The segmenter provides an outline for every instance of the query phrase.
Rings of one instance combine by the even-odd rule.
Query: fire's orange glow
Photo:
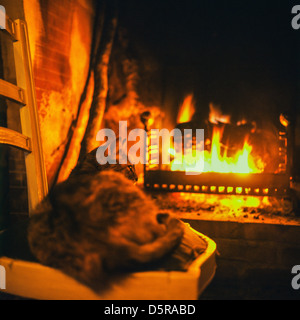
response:
[[[272,223],[276,222],[285,223],[287,222],[286,218],[293,210],[292,202],[282,198],[265,196],[260,196],[225,194],[189,193],[183,192],[165,193],[158,195],[159,202],[164,210],[172,208],[174,212],[178,213],[180,217],[189,219],[191,216],[196,217],[201,220],[236,221],[246,221]],[[291,217],[287,220],[292,221]]]
[[[177,122],[178,124],[187,122],[191,121],[192,118],[195,112],[195,109],[193,101],[193,95],[189,95],[184,99],[183,104],[182,104],[178,113]]]
[[[205,203],[206,207],[210,205],[216,205],[230,208],[232,212],[238,212],[242,208],[254,208],[270,206],[269,198],[267,197],[244,196],[236,195],[232,196],[224,195],[219,195],[187,193],[182,193],[182,192],[173,196],[181,200],[189,201],[193,201],[195,203]],[[242,213],[243,215],[243,210]]]
[[[171,162],[171,170],[174,171],[214,172],[227,173],[259,173],[263,172],[265,166],[261,158],[253,155],[252,152],[252,146],[245,139],[243,147],[233,155],[227,155],[227,146],[222,145],[222,137],[224,128],[224,124],[230,122],[230,116],[222,115],[220,109],[212,104],[210,104],[210,114],[209,119],[212,124],[214,124],[211,141],[207,142],[210,144],[210,150],[200,151],[194,145],[190,152],[182,156],[181,163]],[[192,117],[195,111],[192,101],[192,96],[188,96],[184,101],[179,113],[178,118],[179,123],[189,121]],[[169,151],[170,155],[175,156],[175,148],[170,148]],[[235,191],[239,194],[239,189]]]
[[[221,148],[222,128],[214,127],[210,151],[204,149],[204,168],[200,161],[197,169],[197,164],[203,155],[195,150],[183,156],[181,164],[176,164],[174,160],[171,164],[171,171],[197,171],[210,172],[233,173],[259,173],[264,171],[264,164],[260,158],[252,156],[251,151],[252,151],[252,147],[246,140],[242,149],[237,152],[234,156],[227,156],[226,148],[222,155]],[[170,148],[169,153],[174,156],[175,152],[175,148]]]
[[[209,118],[209,122],[212,123],[216,124],[221,123],[230,123],[230,117],[229,115],[225,115],[221,112],[220,108],[212,103],[210,103],[209,106],[210,111]]]

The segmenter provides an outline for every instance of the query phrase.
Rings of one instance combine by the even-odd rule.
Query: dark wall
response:
[[[207,117],[209,101],[219,104],[224,112],[231,113],[235,121],[242,117],[275,120],[282,111],[294,111],[297,103],[297,75],[298,53],[297,42],[299,42],[300,31],[292,30],[291,23],[293,2],[284,0],[272,1],[245,1],[193,0],[182,1],[176,0],[146,0],[142,1],[130,0],[121,2],[121,13],[122,23],[128,27],[133,46],[144,46],[148,52],[160,62],[163,75],[163,86],[156,88],[158,92],[162,91],[162,106],[175,119],[178,106],[186,94],[193,92],[196,98],[197,109],[202,117]]]

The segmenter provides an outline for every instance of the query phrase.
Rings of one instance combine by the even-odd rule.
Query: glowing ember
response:
[[[202,204],[203,208],[208,208],[211,206],[218,206],[230,208],[233,212],[237,212],[244,208],[252,208],[263,207],[270,205],[268,197],[241,196],[236,195],[234,196],[209,195],[205,194],[200,194],[181,193],[173,196],[177,198],[177,200],[191,201],[200,205]]]
[[[162,210],[172,210],[172,212],[176,212],[181,217],[185,217],[190,218],[193,213],[195,217],[203,219],[208,218],[208,219],[225,220],[235,220],[240,219],[244,221],[248,219],[251,221],[259,221],[273,219],[270,221],[274,221],[278,219],[282,222],[282,216],[290,216],[291,220],[293,217],[293,211],[292,202],[286,199],[266,196],[252,196],[230,195],[198,194],[200,193],[170,193],[156,194],[156,199],[157,203]]]

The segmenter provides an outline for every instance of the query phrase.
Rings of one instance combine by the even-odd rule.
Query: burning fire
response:
[[[224,115],[218,106],[210,104],[209,124],[206,121],[199,125],[198,129],[208,128],[209,136],[205,136],[206,140],[200,139],[194,136],[190,139],[193,130],[183,132],[184,129],[196,129],[195,119],[192,120],[195,110],[193,96],[189,95],[184,101],[179,111],[177,119],[177,130],[181,130],[182,136],[190,138],[183,142],[189,144],[186,149],[179,140],[173,139],[173,144],[168,150],[171,157],[171,164],[158,165],[160,156],[165,149],[158,143],[151,144],[153,135],[157,138],[158,132],[151,133],[148,140],[149,150],[149,170],[166,170],[198,173],[203,172],[253,174],[264,172],[266,165],[260,156],[253,152],[255,146],[250,143],[256,130],[255,126],[250,125],[248,121],[242,119],[236,123],[236,132],[229,115]],[[199,215],[208,211],[212,214],[216,214],[219,220],[221,214],[226,220],[230,214],[235,218],[251,218],[258,219],[257,213],[268,214],[289,213],[293,210],[291,202],[280,201],[274,200],[269,188],[248,187],[235,185],[230,186],[230,181],[220,184],[210,185],[205,183],[210,175],[204,175],[204,180],[199,179],[199,183],[194,184],[192,179],[188,185],[186,181],[179,182],[178,177],[183,177],[180,173],[174,180],[154,180],[152,187],[149,182],[149,187],[154,189],[170,191],[167,195],[163,192],[159,197],[159,202],[162,208],[169,209],[180,212],[193,212]],[[217,179],[218,174],[212,175]],[[224,175],[220,182],[224,182]],[[233,142],[226,143],[227,139]],[[172,177],[169,173],[166,177]]]
[[[210,111],[209,118],[209,122],[212,123],[216,124],[221,123],[230,123],[230,115],[226,115],[222,114],[221,110],[220,110],[219,106],[217,106],[212,103],[209,104]]]
[[[255,157],[252,153],[252,147],[246,139],[242,149],[236,152],[236,154],[232,156],[227,156],[227,146],[225,146],[221,143],[224,128],[224,124],[230,122],[230,116],[222,115],[220,109],[212,104],[210,104],[210,110],[209,121],[214,124],[211,141],[208,140],[207,143],[210,144],[210,150],[204,150],[204,169],[202,163],[201,169],[196,167],[199,159],[203,156],[200,151],[197,151],[194,145],[191,153],[183,155],[181,164],[177,164],[172,160],[171,167],[171,171],[193,171],[195,172],[200,170],[206,172],[237,173],[261,173],[264,169],[264,163],[259,157]],[[190,121],[195,111],[192,101],[193,96],[189,95],[184,101],[178,115],[178,123],[181,123]],[[174,156],[175,154],[175,148],[170,148],[169,153]]]
[[[178,113],[177,120],[177,122],[178,124],[187,122],[191,121],[193,116],[195,112],[195,109],[193,101],[193,96],[194,95],[190,94],[184,100],[182,104]]]

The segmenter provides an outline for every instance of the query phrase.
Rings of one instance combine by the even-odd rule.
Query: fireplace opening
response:
[[[161,212],[167,211],[199,232],[215,241],[219,252],[216,275],[212,283],[199,299],[231,298],[294,298],[297,292],[290,287],[292,266],[300,264],[300,208],[300,159],[299,32],[291,26],[291,5],[285,1],[278,1],[271,6],[267,1],[254,1],[239,4],[235,1],[165,0],[58,0],[5,0],[1,1],[11,19],[21,19],[27,22],[38,114],[46,173],[50,194],[54,194],[61,184],[72,182],[72,175],[82,168],[82,162],[88,160],[87,173],[91,167],[104,168],[97,162],[96,151],[102,142],[96,137],[100,129],[109,129],[118,137],[120,121],[126,121],[128,133],[135,128],[147,132],[146,163],[125,166],[125,176],[134,182],[139,190],[151,198]],[[0,231],[29,221],[28,187],[24,154],[19,150],[0,146],[0,207]],[[15,63],[12,57],[12,49],[1,34],[0,78],[17,84]],[[19,110],[11,101],[0,98],[0,125],[21,132]],[[165,129],[170,133],[176,129],[181,135],[181,142],[161,132]],[[129,229],[136,233],[135,223],[143,219],[143,209],[140,205],[140,214]],[[184,141],[185,131],[188,136],[190,154],[184,154]],[[197,141],[197,129],[203,130],[203,140]],[[163,153],[170,157],[170,163],[162,163]],[[116,163],[113,170],[123,173],[123,167]],[[167,217],[161,213],[154,222],[159,223]],[[126,141],[128,150],[136,143],[140,141]],[[149,236],[148,228],[140,237]],[[189,285],[192,291],[195,285],[194,279]],[[88,261],[92,269],[94,256]],[[163,137],[168,142],[164,148]]]
[[[145,169],[144,187],[149,190],[163,192],[218,194],[222,197],[233,195],[246,200],[245,196],[254,197],[253,206],[257,211],[258,203],[262,208],[274,196],[280,202],[289,203],[290,212],[298,212],[297,182],[298,178],[298,144],[296,119],[298,118],[297,103],[297,41],[293,32],[288,23],[288,17],[280,19],[280,7],[274,6],[270,12],[266,4],[253,4],[238,8],[231,4],[215,7],[211,4],[198,4],[191,0],[179,11],[166,4],[161,6],[161,10],[158,14],[161,18],[153,29],[149,28],[151,36],[145,45],[163,66],[163,87],[160,105],[160,109],[164,112],[164,118],[149,126],[149,162]],[[171,157],[171,165],[161,165],[163,146],[159,145],[151,145],[151,128],[181,129],[183,135],[184,129],[191,129],[195,133],[196,128],[204,128],[204,172],[198,175],[185,175],[190,159],[183,158],[184,165],[174,165],[175,143],[171,139],[171,146],[168,151]],[[134,20],[131,24],[137,26],[135,34],[147,34],[147,27],[143,27],[141,22]],[[177,23],[181,18],[189,22],[179,27]],[[132,6],[133,12],[143,12],[150,19],[142,9]],[[283,43],[288,50],[284,53],[281,48]]]
[[[195,110],[189,97],[184,102],[179,111],[176,129],[180,128],[182,138],[175,142],[174,137],[172,147],[167,148],[171,158],[170,164],[159,165],[159,161],[162,157],[161,152],[165,149],[164,145],[165,139],[170,140],[170,133],[159,132],[150,130],[148,145],[148,162],[145,173],[145,188],[151,188],[178,191],[254,195],[283,195],[288,193],[291,178],[292,152],[291,143],[292,135],[289,121],[284,115],[280,115],[280,124],[277,134],[257,127],[255,122],[249,123],[244,119],[236,124],[231,124],[228,115],[223,115],[210,104],[210,110],[209,120],[201,122],[205,133],[201,141],[196,138],[195,131],[201,120],[184,121],[191,118]],[[190,143],[190,152],[181,149],[183,143],[186,147],[185,136],[184,132],[190,130],[188,134],[192,135]],[[158,134],[162,139],[162,147],[159,144]],[[177,152],[179,153],[180,161],[178,161]],[[197,175],[197,177],[189,177],[189,175]],[[172,174],[163,171],[172,171]],[[156,174],[157,169],[161,174]],[[160,179],[155,181],[155,176]]]

